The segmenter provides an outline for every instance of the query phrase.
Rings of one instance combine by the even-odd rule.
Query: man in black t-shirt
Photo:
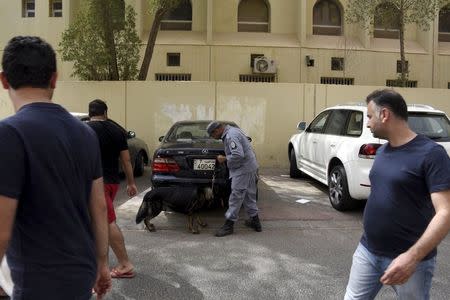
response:
[[[112,287],[108,263],[108,231],[98,142],[95,133],[87,126],[75,118],[61,106],[51,101],[57,78],[55,53],[50,45],[38,37],[18,37],[10,40],[3,53],[1,80],[3,86],[9,92],[16,114],[0,121],[0,220],[0,261],[7,250],[7,258],[14,284],[12,299],[48,299],[52,300],[69,299],[91,299],[92,287],[100,298]]]
[[[373,92],[366,99],[368,105],[367,109],[368,125],[375,138],[388,139],[387,143],[381,146],[378,150],[369,176],[371,184],[371,192],[364,211],[364,233],[354,254],[345,299],[374,299],[383,284],[392,286],[400,299],[429,299],[432,279],[436,260],[436,248],[450,230],[450,159],[444,148],[425,136],[418,135],[409,128],[407,106],[402,96],[393,90],[386,89]]]
[[[122,165],[127,181],[127,194],[131,197],[136,195],[137,189],[134,180],[130,156],[128,149],[127,138],[126,132],[112,121],[108,120],[107,113],[108,108],[104,101],[97,99],[89,102],[89,112],[90,120],[87,124],[96,132],[100,146],[103,171],[105,196],[108,209],[109,237],[110,245],[118,260],[118,265],[111,270],[111,276],[114,278],[131,278],[135,275],[133,266],[129,259],[125,246],[123,235],[116,222],[116,217],[114,209],[113,201],[118,190],[120,181],[119,176],[119,159]]]

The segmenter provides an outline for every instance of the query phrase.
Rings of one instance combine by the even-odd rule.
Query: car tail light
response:
[[[157,157],[159,158],[155,158],[152,164],[152,172],[167,173],[173,173],[177,172],[181,169],[180,168],[174,159],[168,158],[163,158]]]
[[[361,158],[372,159],[375,157],[377,150],[381,145],[382,144],[369,143],[371,144],[363,144],[360,148],[359,153],[359,157]]]

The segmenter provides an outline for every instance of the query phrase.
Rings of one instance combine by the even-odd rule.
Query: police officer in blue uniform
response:
[[[226,162],[228,167],[231,180],[231,193],[229,199],[229,207],[225,214],[226,221],[224,225],[216,232],[215,236],[220,237],[228,235],[233,233],[234,223],[238,220],[239,210],[243,204],[249,219],[245,221],[245,225],[260,233],[262,230],[261,224],[258,215],[258,209],[256,204],[257,186],[257,174],[258,166],[255,154],[247,137],[241,129],[214,121],[207,126],[207,131],[210,136],[217,139],[221,138],[224,144],[226,156],[218,155],[216,160],[220,163]]]

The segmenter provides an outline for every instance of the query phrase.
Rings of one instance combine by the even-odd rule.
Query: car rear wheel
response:
[[[142,152],[139,152],[136,157],[135,162],[134,172],[134,176],[139,177],[137,176],[142,176],[144,172],[144,168],[145,164],[144,160],[144,156]]]
[[[328,178],[329,196],[330,202],[333,207],[334,208],[339,211],[343,211],[348,210],[354,207],[357,202],[353,199],[352,199],[349,192],[347,178],[345,170],[342,165],[336,165],[329,174]]]
[[[302,176],[302,171],[300,171],[297,167],[295,153],[294,149],[292,149],[289,156],[290,158],[290,177],[293,178],[298,178]]]

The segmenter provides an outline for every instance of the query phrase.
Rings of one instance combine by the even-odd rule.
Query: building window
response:
[[[241,0],[238,7],[238,32],[269,32],[269,6],[265,0]]]
[[[190,0],[182,0],[178,6],[174,9],[168,12],[162,19],[160,29],[163,30],[192,31],[192,6]]]
[[[386,86],[391,87],[401,87],[401,80],[399,79],[395,79],[391,80],[389,79],[387,80],[386,81]],[[406,86],[404,87],[413,88],[417,88],[417,83],[419,82],[412,80],[407,80],[406,82]]]
[[[35,0],[22,0],[22,17],[28,18],[29,17],[35,17]]]
[[[375,10],[374,23],[374,38],[380,38],[399,39],[399,34],[400,25],[399,21],[400,19],[399,10],[393,4],[388,2],[383,3],[378,5]]]
[[[155,76],[155,80],[158,81],[191,81],[191,74],[187,74],[169,73],[156,73]]]
[[[167,66],[180,66],[180,53],[167,53]]]
[[[440,10],[439,15],[439,41],[444,42],[450,42],[450,5],[447,5]]]
[[[350,78],[332,77],[321,77],[321,84],[325,84],[344,85],[354,85],[354,78]]]
[[[344,69],[344,58],[340,57],[332,57],[331,60],[331,70],[339,71],[343,71]]]
[[[397,60],[396,68],[396,72],[398,73],[402,73],[402,71],[401,60]],[[409,70],[409,65],[408,61],[405,61],[405,68],[406,70],[404,71],[408,72]]]
[[[254,64],[254,62],[255,58],[262,57],[264,57],[264,54],[251,54],[250,59],[250,66],[253,70]]]
[[[314,5],[313,12],[313,35],[332,35],[337,36],[342,35],[342,29],[341,10],[339,5],[333,0],[320,0]]]
[[[50,12],[49,16],[52,17],[62,17],[62,0],[50,0]]]
[[[239,81],[242,82],[264,82],[271,83],[276,82],[276,75],[274,74],[240,74],[239,77]]]

